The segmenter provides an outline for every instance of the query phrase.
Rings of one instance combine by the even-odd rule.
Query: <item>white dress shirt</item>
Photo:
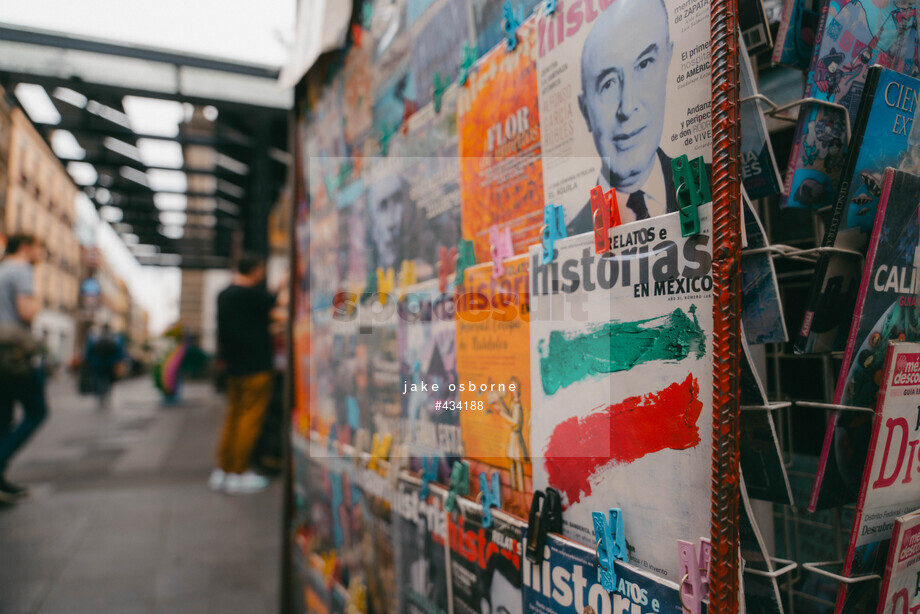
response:
[[[656,154],[651,172],[644,186],[640,188],[644,193],[646,204],[650,217],[656,217],[667,213],[667,195],[665,181],[660,161],[660,157]],[[629,197],[632,192],[624,192],[616,189],[617,200],[621,222],[625,223],[636,221],[636,214],[626,206]],[[601,173],[598,183],[606,193],[611,187],[604,173]]]

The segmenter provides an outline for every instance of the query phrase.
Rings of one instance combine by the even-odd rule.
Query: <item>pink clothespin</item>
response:
[[[490,235],[491,254],[493,265],[492,277],[496,279],[504,275],[504,260],[510,258],[514,255],[510,229],[506,228],[499,230],[498,226],[492,226],[489,231]]]
[[[711,544],[709,539],[701,537],[699,556],[692,543],[678,539],[679,573],[681,577],[679,588],[679,597],[684,611],[690,614],[701,614],[703,600],[708,598],[710,565],[711,557]]]

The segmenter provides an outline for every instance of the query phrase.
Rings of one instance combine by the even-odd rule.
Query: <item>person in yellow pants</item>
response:
[[[278,296],[265,288],[265,263],[258,255],[244,254],[240,257],[231,285],[220,293],[217,300],[218,330],[218,353],[227,377],[227,408],[217,452],[218,467],[212,472],[209,482],[211,488],[231,494],[249,494],[265,489],[268,485],[268,479],[250,469],[250,457],[261,430],[267,408],[271,399],[273,358],[271,337],[269,327]]]

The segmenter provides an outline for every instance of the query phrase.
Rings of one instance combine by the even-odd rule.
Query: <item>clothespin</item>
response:
[[[617,583],[615,561],[628,562],[628,553],[623,526],[622,511],[618,508],[609,508],[609,521],[602,512],[594,511],[592,515],[595,532],[596,546],[598,561],[598,579],[608,592],[616,591]]]
[[[683,610],[691,614],[700,614],[703,600],[708,598],[710,565],[711,557],[711,544],[708,538],[700,538],[700,551],[698,557],[693,544],[682,540],[678,540],[679,573],[681,577],[679,588],[679,596]]]
[[[365,30],[369,30],[371,26],[373,15],[373,2],[366,2],[362,4],[361,20],[362,26]]]
[[[567,237],[567,233],[564,221],[564,214],[563,207],[559,205],[548,204],[544,209],[544,224],[541,230],[542,248],[542,264],[549,264],[554,259],[554,244],[556,240],[562,239]]]
[[[475,252],[473,242],[468,240],[461,239],[457,246],[455,285],[460,287],[463,283],[465,270],[476,265]]]
[[[545,11],[546,15],[551,16],[556,12],[557,6],[557,0],[546,0]]]
[[[534,491],[527,530],[527,543],[526,556],[532,562],[539,565],[543,560],[546,537],[547,533],[561,533],[563,528],[562,523],[561,497],[558,491],[550,487],[545,492],[539,491]]]
[[[698,207],[712,200],[710,187],[705,164],[702,156],[690,161],[686,154],[672,159],[671,164],[679,210],[681,231],[683,237],[693,236],[700,233]]]
[[[349,425],[353,430],[357,430],[360,426],[360,413],[357,399],[353,396],[348,395],[346,399],[347,420]]]
[[[366,586],[356,575],[351,577],[348,588],[348,606],[345,611],[356,612],[367,612]]]
[[[328,433],[326,444],[328,454],[331,456],[337,451],[337,425],[333,424],[330,428],[329,435]]]
[[[400,267],[399,277],[399,285],[400,295],[404,294],[408,287],[417,283],[417,278],[415,262],[414,260],[403,260]]]
[[[420,499],[426,500],[429,495],[429,484],[432,482],[437,482],[438,476],[438,460],[434,457],[422,457],[422,472],[421,476],[422,482],[422,487],[419,493]]]
[[[344,495],[343,474],[339,473],[330,473],[331,497],[332,509],[337,511],[344,501]],[[343,530],[340,522],[333,521],[333,534],[334,540],[337,546],[341,545],[344,540]]]
[[[510,228],[505,228],[500,230],[497,226],[493,226],[489,229],[490,241],[490,248],[493,266],[492,273],[493,280],[504,275],[504,259],[513,257],[513,245],[511,239],[511,235]]]
[[[448,276],[456,264],[457,249],[454,247],[448,250],[446,246],[441,246],[439,250],[438,275],[439,283],[439,292],[442,294],[446,292],[448,281]]]
[[[408,133],[408,121],[412,114],[414,114],[418,109],[418,102],[406,98],[404,101],[404,114],[402,120],[402,127],[401,131],[404,135]]]
[[[378,470],[378,462],[381,460],[387,460],[392,441],[392,435],[389,433],[381,437],[380,433],[375,433],[372,440],[370,453],[371,457],[367,467],[372,470]]]
[[[507,43],[507,50],[510,52],[515,50],[518,44],[517,37],[517,30],[523,20],[520,7],[516,15],[511,0],[507,0],[503,7],[503,14],[504,18],[502,22],[502,27]]]
[[[611,251],[611,241],[609,235],[609,230],[620,225],[621,221],[615,189],[611,189],[605,194],[600,186],[595,186],[590,192],[593,225],[595,236],[595,247],[597,255]]]
[[[458,495],[468,495],[470,491],[469,479],[470,477],[470,467],[468,462],[459,460],[454,462],[451,473],[449,485],[449,492],[445,504],[445,509],[450,512],[454,510],[456,506],[456,500]]]
[[[447,85],[446,83],[442,83],[440,72],[435,72],[433,76],[432,95],[433,106],[435,113],[440,113],[443,94],[446,89]]]
[[[482,512],[483,512],[482,523],[482,528],[489,528],[492,523],[491,507],[501,508],[501,498],[500,479],[497,472],[492,473],[491,480],[491,488],[486,472],[481,472],[479,476]]]
[[[461,87],[466,85],[470,71],[476,60],[477,53],[477,49],[475,45],[471,46],[468,42],[464,42],[462,47],[460,68],[458,76],[458,82]]]
[[[385,125],[380,125],[379,129],[381,133],[380,142],[381,155],[386,156],[388,151],[389,143],[399,127],[398,125],[390,127]]]
[[[385,271],[381,268],[377,267],[377,288],[380,298],[380,304],[385,305],[388,297],[394,292],[395,286],[395,273],[393,269],[389,268]]]
[[[354,23],[351,28],[351,37],[354,47],[360,49],[362,45],[363,32],[364,32],[363,28],[358,23]]]

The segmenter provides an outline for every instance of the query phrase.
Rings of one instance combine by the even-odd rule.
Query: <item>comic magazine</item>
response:
[[[531,325],[530,338],[534,421],[531,427],[535,491],[553,487],[563,495],[564,535],[591,547],[595,544],[591,511],[620,506],[633,565],[677,581],[676,539],[709,534],[712,419],[712,311],[711,204],[699,207],[701,234],[682,238],[677,214],[624,224],[611,230],[611,253],[596,255],[593,233],[556,242],[556,256],[550,264],[542,265],[540,245],[530,250]],[[680,506],[661,506],[661,495],[667,492],[682,492]]]
[[[782,182],[770,139],[764,114],[759,102],[755,100],[748,100],[741,104],[741,164],[742,180],[744,188],[751,199],[763,198],[780,193],[782,189]],[[739,49],[740,67],[740,96],[742,100],[755,96],[758,92],[753,68],[750,57],[743,46]]]
[[[404,476],[399,479],[395,503],[396,513],[394,540],[396,544],[396,584],[387,588],[398,591],[398,612],[409,614],[446,614],[449,610],[449,592],[450,576],[447,543],[447,516],[443,506],[446,492],[434,484],[429,485],[427,497],[422,496],[423,484],[416,478]]]
[[[678,210],[671,166],[671,158],[685,154],[711,161],[710,80],[710,13],[708,0],[690,3],[672,0],[662,3],[645,0],[587,0],[550,15],[538,14],[536,28],[545,202],[564,206],[568,236],[592,231],[589,191],[597,185],[616,189],[621,221],[627,222]]]
[[[916,97],[920,91],[920,80],[879,66],[873,66],[869,70],[862,102],[857,115],[851,152],[848,156],[840,191],[821,245],[865,254],[873,227],[885,167],[899,168],[911,161],[910,149],[917,143],[917,137],[911,138],[913,119],[917,111]],[[819,259],[801,327],[797,336],[795,349],[800,352],[817,352],[843,349],[858,290],[862,263],[861,259],[842,254],[825,253]]]
[[[899,614],[903,612],[916,611],[920,603],[920,593],[917,589],[920,584],[920,552],[918,545],[920,541],[920,509],[909,514],[899,517],[895,521],[891,542],[893,546],[889,551],[881,592],[882,598],[879,603],[877,614]]]
[[[739,505],[739,536],[741,555],[744,562],[743,585],[745,611],[749,614],[783,614],[784,610],[776,578],[768,577],[754,572],[774,572],[774,566],[759,528],[754,519],[754,515],[745,485],[744,477],[742,474],[741,487],[741,505]]]
[[[475,42],[479,56],[484,55],[497,46],[503,46],[506,42],[503,26],[505,18],[505,0],[470,0],[470,9],[472,13],[475,36]],[[521,22],[531,15],[532,11],[541,4],[541,0],[522,0],[512,3],[514,16]]]
[[[459,386],[459,412],[465,458],[471,462],[472,497],[478,493],[480,472],[500,471],[502,508],[523,517],[527,515],[532,494],[531,435],[532,403],[528,263],[526,255],[504,261],[504,275],[494,279],[492,264],[484,264],[465,270],[464,285],[457,288],[457,362]]]
[[[918,289],[918,202],[920,198],[920,177],[889,168],[885,172],[876,218],[846,349],[834,396],[834,403],[846,406],[875,408],[881,381],[887,341],[920,341],[920,313],[916,304]],[[872,424],[871,414],[845,411],[830,414],[809,508],[813,510],[855,501],[859,492]]]
[[[598,562],[594,547],[587,547],[555,534],[548,534],[546,541],[543,560],[538,566],[524,556],[522,580],[525,614],[572,614],[624,612],[637,613],[683,614],[676,582],[661,579],[642,568],[616,561],[617,591],[609,592],[600,584]],[[700,614],[708,611],[705,601],[701,606]],[[674,558],[677,558],[676,544],[674,544]]]
[[[411,25],[411,68],[416,88],[418,105],[422,107],[432,101],[433,90],[436,85],[435,78],[443,88],[455,80],[458,74],[462,56],[459,51],[464,43],[471,40],[470,16],[467,3],[454,0],[438,0],[425,9]]]
[[[782,206],[818,208],[835,205],[843,178],[842,174],[848,148],[846,122],[854,127],[869,67],[878,64],[904,74],[914,74],[917,67],[918,38],[915,0],[825,0],[805,89],[804,96],[842,106],[849,112],[815,103],[805,106],[800,112],[788,169]]]
[[[742,252],[742,265],[741,269],[742,285],[741,316],[746,339],[749,344],[780,343],[786,342],[788,338],[776,271],[771,254],[763,250],[769,246],[761,221],[744,190],[741,191],[744,209],[744,227],[748,245]]]
[[[452,286],[445,288],[444,294],[439,291],[437,279],[408,288],[399,300],[398,311],[398,341],[403,425],[399,440],[408,447],[408,454],[415,459],[436,457],[441,459],[441,478],[445,483],[449,478],[449,468],[454,460],[463,454],[459,411],[442,410],[438,405],[457,401],[457,364],[454,290]],[[421,468],[420,462],[415,462],[413,469]]]
[[[537,92],[533,19],[519,26],[517,48],[509,52],[505,46],[498,46],[481,58],[471,72],[466,86],[460,89],[457,107],[460,137],[462,217],[464,239],[473,240],[477,262],[490,260],[489,228],[510,229],[515,253],[524,253],[528,245],[537,240],[543,217],[542,162]]]
[[[852,577],[876,573],[882,575],[887,557],[895,519],[920,508],[920,492],[912,482],[911,476],[916,469],[916,448],[920,440],[920,350],[920,343],[888,343],[882,382],[865,465],[868,469],[862,480],[843,571],[843,576]],[[878,583],[864,582],[850,585],[841,584],[836,607],[836,614],[870,611],[879,598]]]
[[[822,0],[785,0],[773,50],[772,60],[774,64],[782,64],[803,69],[807,69],[811,61],[819,18]]]
[[[491,526],[484,528],[482,504],[463,497],[457,497],[457,511],[448,514],[448,530],[450,554],[453,614],[480,614],[484,612],[520,612],[523,600],[521,590],[521,568],[523,557],[522,546],[526,531],[526,522],[496,510],[491,511]]]

